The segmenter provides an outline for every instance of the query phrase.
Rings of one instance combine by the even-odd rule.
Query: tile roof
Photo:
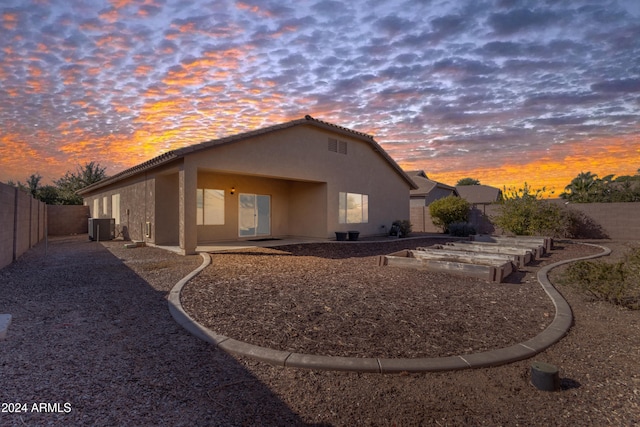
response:
[[[412,189],[418,188],[412,180],[373,138],[373,136],[324,121],[306,115],[303,119],[299,119],[221,138],[207,141],[170,151],[97,182],[78,191],[78,194],[82,195],[142,172],[147,171],[181,158],[188,154],[202,150],[231,143],[252,137],[300,125],[310,125],[360,139],[368,143],[402,176]]]
[[[461,197],[465,199],[470,203],[483,204],[492,203],[500,200],[501,194],[502,193],[500,189],[486,185],[463,185],[455,187]]]
[[[436,187],[454,192],[456,191],[456,188],[433,180],[429,179],[426,174],[423,170],[414,170],[412,171],[406,171],[407,175],[415,182],[418,188],[411,190],[411,195],[414,196],[421,195],[425,195],[432,191]]]

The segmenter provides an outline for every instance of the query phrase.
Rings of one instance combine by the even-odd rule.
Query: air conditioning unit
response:
[[[89,239],[93,241],[100,241],[111,240],[115,238],[115,218],[88,218],[88,227]]]

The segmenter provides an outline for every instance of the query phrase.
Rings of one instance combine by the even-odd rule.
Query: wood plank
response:
[[[465,248],[439,245],[435,245],[431,247],[418,247],[415,256],[419,256],[422,252],[439,254],[452,257],[463,260],[470,259],[478,259],[495,260],[503,262],[510,261],[515,263],[519,267],[525,267],[527,259],[524,255],[477,251],[473,251],[463,250]],[[529,263],[531,259],[529,255],[528,259]]]
[[[473,235],[469,237],[471,241],[485,242],[513,244],[518,245],[526,245],[533,244],[537,246],[542,246],[544,249],[544,253],[551,251],[553,246],[553,239],[549,237],[537,236],[503,236],[481,235]]]
[[[513,256],[500,254],[488,254],[477,252],[449,251],[436,249],[420,248],[417,250],[413,251],[413,256],[416,258],[430,259],[477,264],[488,265],[501,265],[507,262],[513,262]]]
[[[385,255],[383,260],[379,259],[378,264],[383,265],[424,270],[443,272],[478,278],[493,282],[502,282],[513,270],[513,265],[510,261],[500,265],[488,265],[430,259]]]
[[[506,254],[523,256],[524,264],[530,263],[534,258],[534,252],[526,248],[510,247],[495,245],[484,245],[480,243],[468,242],[451,242],[442,246],[448,249],[469,251],[476,252],[487,253]]]
[[[493,247],[497,247],[515,249],[522,249],[530,251],[534,259],[541,257],[545,253],[543,245],[528,244],[508,243],[510,244],[504,243],[482,242],[472,241],[474,242],[456,242],[458,243],[467,244],[480,247],[487,247],[485,248]]]

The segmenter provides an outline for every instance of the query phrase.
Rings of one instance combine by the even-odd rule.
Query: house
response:
[[[414,189],[410,191],[410,207],[422,207],[427,206],[434,201],[451,195],[457,196],[459,195],[455,187],[434,181],[429,179],[423,170],[416,170],[412,171],[407,171],[407,175],[415,182],[418,188]]]
[[[370,135],[306,116],[300,119],[171,151],[87,187],[80,191],[94,218],[114,218],[118,231],[134,240],[142,240],[151,244],[179,246],[184,254],[194,254],[197,246],[207,242],[292,237],[330,239],[339,231],[359,231],[361,236],[386,234],[394,219],[409,219],[409,192],[417,186]]]
[[[417,188],[410,191],[410,221],[413,226],[413,231],[420,232],[431,232],[436,233],[441,231],[440,228],[434,226],[430,215],[428,206],[434,201],[451,195],[458,196],[456,189],[454,187],[441,183],[429,179],[423,170],[407,171],[407,174],[416,184]]]
[[[485,205],[494,203],[502,200],[502,191],[498,188],[485,185],[463,185],[455,187],[460,196],[473,205]]]

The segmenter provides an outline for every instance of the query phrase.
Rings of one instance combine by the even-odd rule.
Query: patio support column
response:
[[[196,211],[197,170],[196,167],[188,165],[188,158],[185,158],[182,166],[179,172],[179,205],[180,247],[184,255],[196,254],[197,240]]]

